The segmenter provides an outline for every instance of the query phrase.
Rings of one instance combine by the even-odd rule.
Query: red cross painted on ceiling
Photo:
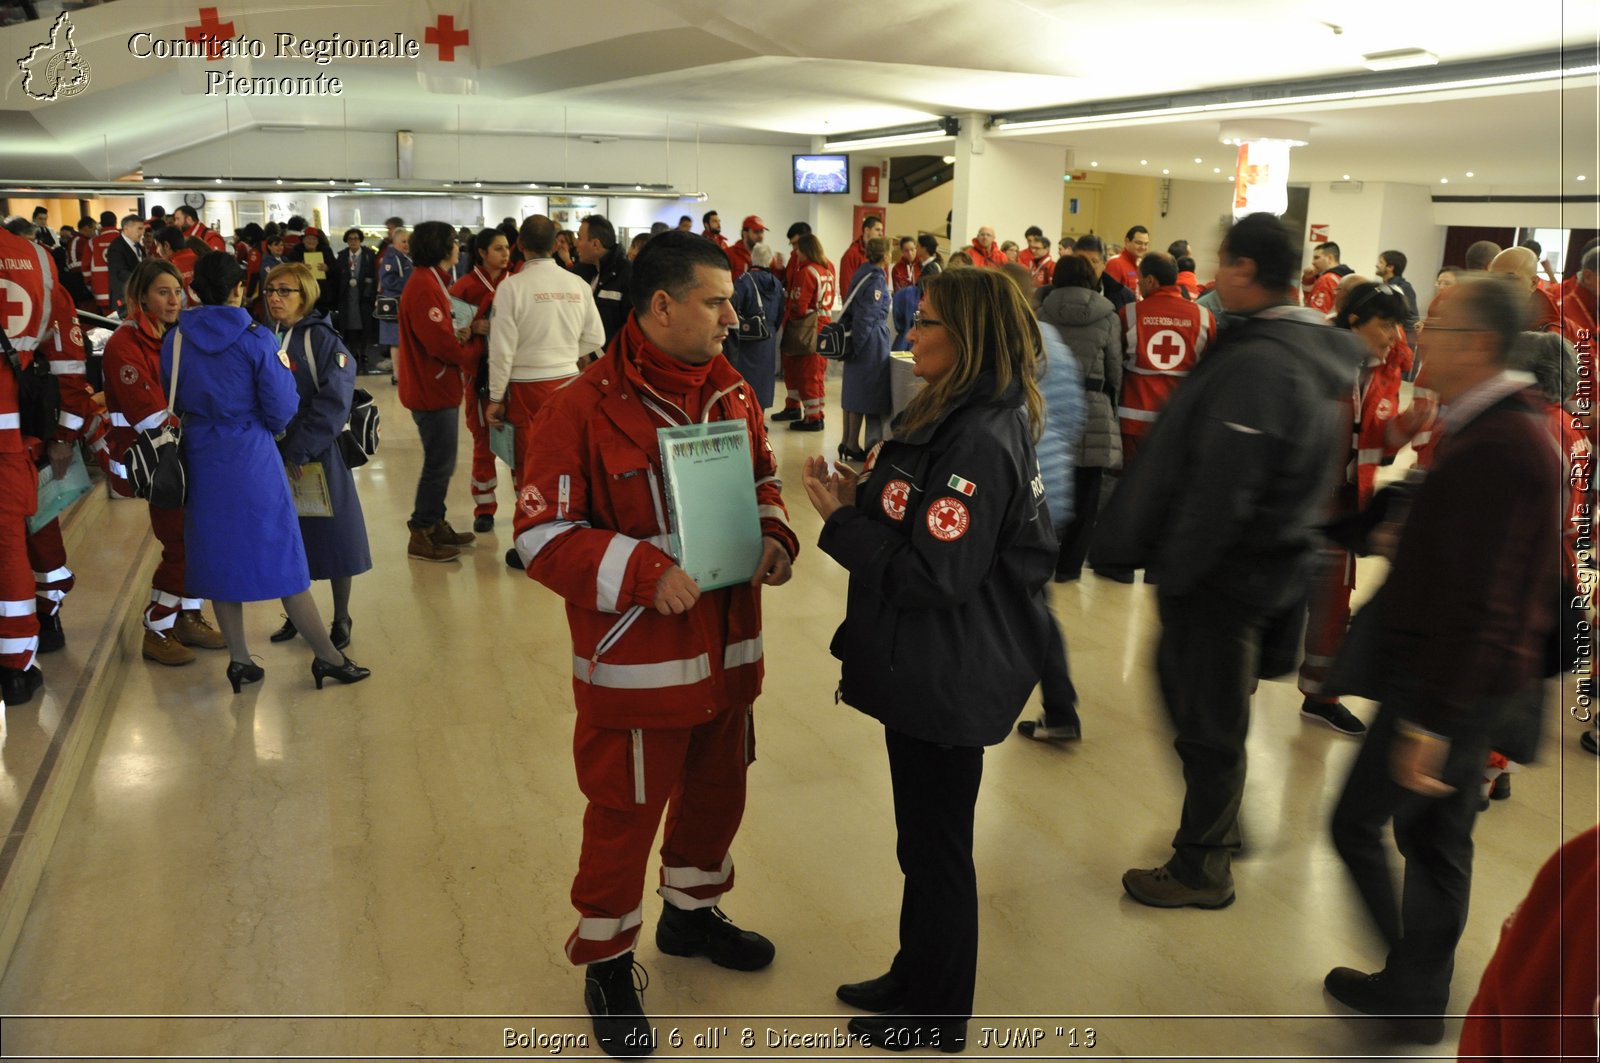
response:
[[[470,33],[466,28],[456,29],[454,22],[454,17],[449,15],[440,15],[436,26],[426,27],[424,39],[426,43],[437,45],[439,50],[439,60],[445,62],[455,62],[455,51],[457,47],[466,47],[470,39]]]
[[[232,21],[224,23],[219,20],[217,7],[203,7],[199,9],[200,26],[185,26],[185,40],[206,43],[206,60],[215,60],[223,57],[222,42],[231,39],[236,35]]]

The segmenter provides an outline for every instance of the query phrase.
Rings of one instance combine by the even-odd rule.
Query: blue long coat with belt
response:
[[[162,379],[183,424],[182,450],[187,474],[188,496],[185,508],[185,588],[191,596],[224,601],[253,601],[287,596],[309,589],[309,576],[296,513],[274,436],[287,425],[300,406],[293,375],[271,332],[238,307],[202,306],[184,311],[162,342]],[[181,335],[182,343],[175,392],[171,391],[174,347]]]
[[[736,313],[743,317],[760,313],[768,324],[769,336],[766,340],[740,341],[736,328],[731,331],[724,345],[724,354],[750,385],[763,409],[771,408],[774,401],[777,351],[781,328],[780,322],[785,309],[785,294],[781,281],[767,269],[749,269],[735,283],[731,302]]]
[[[413,263],[408,255],[391,246],[384,252],[378,280],[378,295],[399,299],[413,270]],[[380,345],[390,347],[399,345],[399,326],[397,320],[379,320],[378,325],[378,341]]]
[[[336,443],[350,415],[356,375],[356,362],[323,313],[315,312],[298,321],[280,341],[291,360],[300,406],[278,446],[284,462],[299,465],[320,461],[326,475],[333,516],[298,518],[311,579],[318,580],[353,576],[369,570],[372,565],[364,518],[354,479]]]

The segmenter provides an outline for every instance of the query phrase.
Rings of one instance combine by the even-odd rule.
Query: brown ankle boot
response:
[[[431,533],[433,529],[411,528],[408,549],[408,557],[412,559],[436,562],[448,562],[457,560],[460,551],[455,547],[443,544],[435,540]]]
[[[442,520],[430,530],[431,539],[437,544],[456,548],[469,547],[475,544],[476,535],[469,533],[457,533],[446,520]]]
[[[185,646],[209,649],[226,649],[226,642],[221,633],[211,626],[199,610],[180,612],[171,632],[171,638]]]
[[[194,662],[197,658],[195,654],[173,638],[158,632],[146,629],[143,637],[142,654],[143,658],[168,666],[179,666]]]

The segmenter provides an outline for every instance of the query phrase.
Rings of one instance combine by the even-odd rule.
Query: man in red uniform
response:
[[[728,246],[728,242],[722,234],[719,213],[714,210],[706,212],[703,216],[703,237],[725,250]]]
[[[173,216],[173,222],[180,230],[184,238],[200,238],[210,249],[219,251],[226,250],[226,242],[222,236],[202,224],[195,210],[186,205],[176,207]]]
[[[766,226],[759,216],[751,215],[744,218],[741,227],[741,238],[738,243],[726,245],[725,249],[731,268],[732,279],[736,282],[742,274],[751,268],[751,250],[765,239]]]
[[[996,242],[994,228],[982,225],[966,250],[973,261],[974,266],[980,268],[999,267],[1004,265],[1009,261]],[[843,282],[848,283],[847,279]]]
[[[837,281],[843,285],[849,285],[857,270],[867,259],[865,247],[866,241],[883,235],[883,224],[880,216],[870,215],[863,219],[859,237],[844,253],[839,262]]]
[[[588,965],[584,996],[601,1048],[617,1057],[648,1055],[655,1038],[633,983],[634,949],[642,921],[643,879],[663,810],[667,813],[659,891],[665,902],[655,941],[661,953],[706,957],[722,967],[748,971],[768,966],[776,951],[768,939],[733,925],[717,906],[735,880],[730,847],[743,814],[746,770],[753,749],[752,708],[763,674],[758,588],[787,582],[799,543],[789,527],[761,410],[720,349],[735,321],[727,259],[698,236],[668,232],[652,238],[635,261],[631,292],[633,313],[599,362],[548,400],[538,417],[520,479],[515,545],[531,576],[565,598],[574,651],[575,757],[579,784],[588,802],[572,899],[581,916],[565,947],[572,963]],[[748,582],[705,591],[668,555],[657,428],[708,420],[744,422],[754,465],[750,484],[761,521],[761,559]]]
[[[1125,469],[1130,466],[1145,435],[1183,378],[1189,376],[1216,335],[1216,320],[1207,309],[1187,300],[1177,285],[1177,264],[1164,253],[1146,253],[1139,265],[1139,288],[1144,298],[1121,309],[1127,356],[1123,386],[1118,408]]]
[[[1301,282],[1306,305],[1325,315],[1333,313],[1336,304],[1338,285],[1343,277],[1354,271],[1340,262],[1341,251],[1337,243],[1330,241],[1320,244],[1314,249],[1311,268]]]
[[[1488,272],[1492,274],[1506,274],[1514,277],[1518,288],[1527,292],[1527,307],[1524,327],[1530,332],[1561,331],[1562,323],[1561,314],[1554,299],[1538,285],[1538,257],[1527,247],[1517,246],[1503,250],[1489,263]]]
[[[1024,234],[1028,247],[1019,255],[1019,263],[1029,269],[1035,288],[1048,288],[1052,286],[1055,262],[1050,253],[1050,243],[1038,226],[1030,226]]]
[[[90,240],[88,277],[91,289],[98,303],[99,313],[110,314],[115,301],[110,297],[107,251],[120,236],[116,215],[110,211],[103,211],[99,218],[99,230]]]
[[[1126,232],[1122,251],[1105,264],[1105,272],[1122,285],[1137,292],[1141,290],[1140,274],[1138,268],[1139,262],[1148,251],[1151,243],[1148,230],[1143,225],[1135,225]]]
[[[1595,364],[1594,351],[1597,305],[1600,301],[1600,247],[1590,247],[1582,255],[1579,272],[1562,285],[1560,305],[1563,335],[1578,351],[1581,365],[1590,367],[1591,374]]]

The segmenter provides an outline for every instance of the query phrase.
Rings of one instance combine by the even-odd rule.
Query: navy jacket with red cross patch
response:
[[[1052,634],[1043,590],[1058,551],[1019,383],[996,398],[994,377],[983,375],[965,401],[932,425],[880,445],[858,487],[855,505],[840,508],[826,521],[818,545],[850,572],[847,611],[830,649],[842,662],[841,699],[899,732],[930,742],[964,746],[996,745],[1006,737],[1039,679],[1046,641]]]

